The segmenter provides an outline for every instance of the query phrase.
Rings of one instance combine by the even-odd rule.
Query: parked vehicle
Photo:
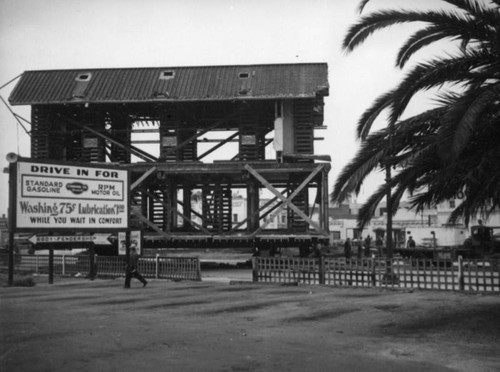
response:
[[[467,257],[472,258],[480,258],[494,256],[500,256],[500,226],[491,227],[480,224],[471,227],[471,235],[465,240],[462,248]]]
[[[436,239],[430,239],[430,244],[424,246],[408,247],[400,247],[394,249],[394,253],[399,254],[404,257],[409,257],[417,259],[431,259],[435,261],[448,260],[456,260],[458,256],[468,259],[472,259],[496,257],[500,258],[500,227],[489,227],[481,224],[470,227],[471,234],[466,238],[462,244],[446,246],[440,246],[436,244]]]

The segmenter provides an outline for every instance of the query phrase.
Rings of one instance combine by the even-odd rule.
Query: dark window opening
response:
[[[276,104],[276,115],[274,116],[278,117],[281,117],[282,115],[282,103],[281,101],[277,101]]]
[[[242,73],[238,73],[240,74],[238,75],[240,79],[250,78],[249,77],[249,73],[247,72],[240,72]]]
[[[89,81],[91,77],[91,74],[89,73],[81,73],[83,74],[79,74],[76,79],[78,81]]]
[[[175,74],[175,72],[171,70],[166,70],[168,71],[162,71],[160,75],[160,79],[170,79],[174,78]]]

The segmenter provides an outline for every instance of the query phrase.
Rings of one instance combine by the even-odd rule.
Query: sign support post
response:
[[[54,249],[52,243],[49,248],[49,260],[48,264],[49,268],[48,267],[49,272],[48,277],[48,284],[53,284],[54,280]]]
[[[16,197],[16,163],[12,161],[11,162],[8,157],[9,163],[9,209],[8,213],[9,223],[9,237],[8,264],[8,285],[13,287],[14,271],[14,231],[15,219]]]
[[[125,234],[125,238],[126,251],[125,260],[127,266],[129,264],[130,256],[130,230],[128,227]]]
[[[89,278],[90,280],[94,280],[97,273],[96,274],[95,265],[95,253],[94,244],[90,243],[89,245],[88,243],[89,261],[89,266],[90,264],[89,273]]]

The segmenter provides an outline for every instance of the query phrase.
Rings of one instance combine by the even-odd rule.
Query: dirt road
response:
[[[230,274],[223,277],[208,273],[203,282],[151,281],[145,289],[135,280],[132,289],[124,290],[122,279],[89,281],[80,279],[58,280],[51,286],[43,280],[34,287],[0,287],[0,370],[5,371],[420,371],[500,371],[500,295],[471,295],[449,292],[401,292],[380,290],[298,286],[290,287],[244,283],[229,284]]]

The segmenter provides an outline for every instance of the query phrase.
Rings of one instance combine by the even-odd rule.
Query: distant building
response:
[[[410,234],[419,246],[424,246],[432,245],[435,233],[436,245],[447,246],[460,245],[470,235],[469,230],[463,223],[452,225],[448,223],[449,216],[460,200],[449,200],[438,205],[434,208],[427,209],[418,213],[411,209],[409,202],[401,202],[397,212],[393,218],[393,240],[397,246],[405,245]],[[362,204],[356,203],[348,203],[329,208],[329,225],[331,241],[343,241],[348,237],[355,240],[370,235],[373,242],[378,236],[385,241],[385,236],[387,220],[387,210],[385,202],[379,205],[372,220],[363,229],[359,229],[357,222],[357,216]],[[485,225],[494,226],[500,226],[500,212],[490,216],[489,220],[483,219]],[[470,221],[470,226],[476,225],[481,216]]]

